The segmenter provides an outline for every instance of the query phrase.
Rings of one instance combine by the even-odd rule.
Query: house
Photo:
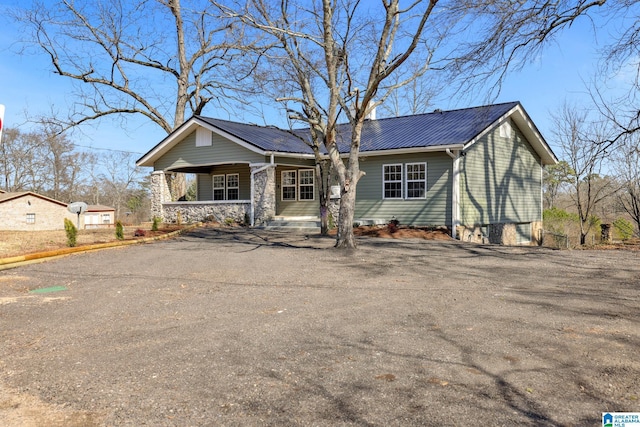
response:
[[[420,226],[448,226],[453,236],[464,240],[487,241],[509,244],[528,244],[536,240],[542,225],[542,172],[544,166],[557,163],[557,159],[519,101],[478,107],[367,121],[362,130],[360,168],[366,175],[358,182],[355,219],[361,222],[387,222],[394,216],[402,224]],[[194,221],[207,218],[249,220],[252,225],[262,226],[277,217],[317,217],[319,209],[314,171],[314,157],[310,148],[300,141],[309,133],[303,129],[289,131],[198,116],[193,116],[138,160],[137,165],[152,167],[152,214],[170,222],[175,220]],[[170,180],[175,172],[195,174],[197,179],[197,201],[182,202],[170,192]],[[342,152],[348,153],[349,125],[340,125],[337,136]]]
[[[82,216],[82,222],[85,229],[98,228],[113,227],[115,223],[115,209],[111,207],[102,205],[88,205],[87,209]]]
[[[0,230],[31,231],[54,230],[60,230],[64,229],[64,219],[67,218],[76,223],[76,215],[68,211],[67,204],[36,193],[27,191],[23,192],[0,192]]]

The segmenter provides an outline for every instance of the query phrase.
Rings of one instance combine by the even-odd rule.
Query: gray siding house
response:
[[[401,224],[419,226],[447,226],[454,237],[470,241],[488,241],[507,244],[528,244],[537,240],[542,223],[542,171],[544,166],[557,163],[556,157],[520,103],[512,102],[471,108],[367,121],[362,131],[360,167],[367,174],[358,182],[355,218],[360,223],[385,223],[395,216]],[[318,217],[319,209],[312,151],[302,142],[308,138],[305,128],[291,131],[203,117],[195,115],[138,160],[137,165],[152,167],[152,214],[166,221],[197,221],[206,219],[248,221],[254,226],[261,226],[278,217]],[[170,181],[173,173],[194,173],[197,181],[197,201],[178,201],[179,195],[170,194]],[[342,152],[348,153],[349,125],[342,125],[337,132]]]

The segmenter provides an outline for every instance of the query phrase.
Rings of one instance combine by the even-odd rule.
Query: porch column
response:
[[[251,164],[251,226],[258,225],[264,225],[272,219],[276,213],[276,193],[275,168],[275,164]]]
[[[168,202],[172,200],[167,177],[169,176],[162,171],[155,171],[151,173],[151,216],[160,218],[163,222],[165,221],[163,203]]]

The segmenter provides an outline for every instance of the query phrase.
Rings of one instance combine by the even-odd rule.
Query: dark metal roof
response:
[[[361,152],[457,145],[464,145],[477,136],[489,126],[516,106],[518,101],[493,105],[446,111],[437,110],[431,113],[365,121],[361,141]],[[197,118],[258,148],[267,151],[310,154],[312,150],[302,142],[302,138],[309,139],[307,128],[287,131],[274,127],[266,127],[198,116]],[[348,124],[338,125],[338,140],[341,153],[349,150],[351,128]]]
[[[265,151],[312,154],[312,150],[304,142],[303,138],[308,138],[307,130],[301,130],[298,137],[293,133],[296,131],[287,131],[271,126],[260,126],[251,124],[247,124],[199,116],[195,116],[199,119],[245,142]]]

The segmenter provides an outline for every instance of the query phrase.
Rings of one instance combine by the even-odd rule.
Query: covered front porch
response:
[[[153,215],[168,223],[210,221],[225,223],[240,223],[252,226],[267,226],[273,221],[283,217],[318,217],[319,207],[316,192],[314,170],[308,167],[267,163],[229,163],[176,169],[161,171],[154,171],[151,176],[152,196],[151,210]],[[176,173],[191,174],[195,176],[196,182],[195,200],[187,200],[174,189],[173,193],[171,183]]]

